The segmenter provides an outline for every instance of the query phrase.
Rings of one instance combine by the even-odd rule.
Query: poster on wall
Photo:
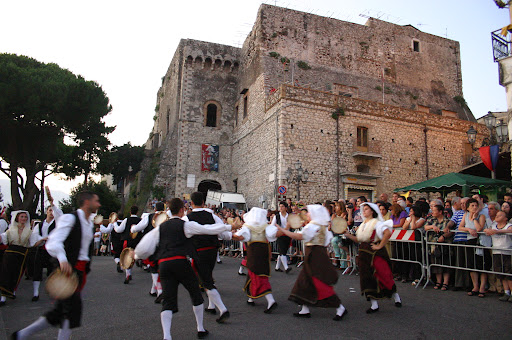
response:
[[[207,171],[211,172],[213,171],[218,172],[219,147],[218,145],[206,144],[202,144],[202,155],[201,170],[203,171]]]

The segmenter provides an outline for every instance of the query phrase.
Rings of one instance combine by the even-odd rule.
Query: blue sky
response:
[[[136,145],[144,144],[151,130],[157,91],[180,39],[189,38],[231,45],[241,44],[252,27],[261,1],[244,0],[205,1],[201,0],[180,2],[168,0],[134,1],[107,1],[91,0],[86,2],[68,1],[0,1],[0,11],[3,15],[0,24],[0,53],[24,54],[45,62],[53,62],[102,85],[115,110],[105,119],[109,125],[116,125],[117,129],[111,136],[112,143],[118,146],[129,141]],[[498,65],[493,62],[490,32],[509,24],[508,10],[498,9],[492,0],[440,1],[367,0],[363,1],[343,0],[265,1],[268,3],[362,24],[367,20],[359,14],[364,14],[402,25],[411,24],[422,31],[460,41],[464,96],[475,116],[480,117],[491,111],[506,111],[505,89],[498,84]],[[64,191],[71,183],[60,180],[53,185]]]

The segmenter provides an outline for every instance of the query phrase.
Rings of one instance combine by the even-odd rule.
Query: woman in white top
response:
[[[379,208],[375,203],[363,203],[361,205],[362,215],[364,219],[363,223],[359,226],[355,236],[345,233],[346,236],[354,241],[359,243],[359,266],[361,291],[371,303],[371,307],[366,312],[369,314],[377,312],[379,308],[377,300],[387,298],[394,298],[396,308],[402,306],[401,299],[396,291],[396,287],[391,270],[390,259],[385,247],[391,235],[392,231],[393,221],[391,220],[384,221]]]
[[[311,318],[309,306],[313,306],[325,308],[336,308],[336,314],[332,320],[341,321],[347,312],[333,288],[338,279],[338,274],[336,268],[332,265],[326,249],[332,240],[333,234],[328,229],[330,218],[328,210],[321,205],[307,205],[309,223],[299,232],[291,232],[279,226],[277,235],[283,234],[293,239],[305,241],[305,257],[303,266],[290,295],[288,299],[302,306],[301,310],[293,315],[300,318]]]
[[[16,290],[25,268],[27,255],[29,247],[36,245],[37,235],[33,234],[30,224],[30,217],[28,211],[14,211],[12,214],[11,223],[8,230],[0,235],[0,241],[8,246],[5,251],[0,269],[0,290],[2,295],[0,301],[0,306],[5,305],[6,297],[14,299]]]
[[[470,198],[466,203],[467,210],[457,230],[468,233],[467,238],[466,245],[474,246],[478,245],[478,232],[483,231],[486,223],[486,219],[485,215],[479,213],[479,203],[475,198]],[[480,284],[479,281],[479,272],[474,271],[470,271],[470,274],[473,285],[473,289],[467,295],[472,296],[478,295],[480,298],[485,296],[485,288],[487,281],[487,273],[480,273]],[[483,267],[483,263],[480,263],[482,259],[482,256],[475,256],[475,247],[466,247],[466,266],[470,269],[474,269],[477,267]]]
[[[505,211],[499,211],[496,216],[494,221],[491,225],[490,229],[485,230],[485,234],[492,237],[493,248],[492,252],[493,256],[494,271],[512,275],[512,260],[511,262],[512,254],[512,224],[508,223],[508,217]],[[512,302],[511,292],[512,284],[512,277],[501,274],[503,275],[496,275],[502,282],[505,293],[499,300]]]

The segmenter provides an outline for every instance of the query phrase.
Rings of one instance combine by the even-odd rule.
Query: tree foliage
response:
[[[109,188],[105,182],[96,182],[92,180],[87,183],[88,184],[81,183],[71,191],[70,197],[59,202],[60,206],[64,213],[68,213],[78,209],[76,198],[78,193],[84,191],[90,191],[96,193],[99,198],[101,206],[99,209],[99,214],[103,215],[107,219],[111,212],[118,212],[121,207],[121,202],[117,195],[117,193]]]
[[[104,154],[98,166],[99,172],[107,174],[112,174],[114,184],[117,184],[131,175],[135,174],[140,171],[142,162],[144,158],[144,146],[133,146],[129,143],[120,146],[113,147],[109,152]]]
[[[28,210],[34,213],[40,192],[35,182],[36,175],[44,169],[50,168],[55,172],[62,172],[71,178],[96,171],[96,165],[102,152],[110,145],[107,135],[115,129],[101,121],[112,109],[108,99],[100,86],[54,64],[46,64],[25,56],[19,56],[12,54],[0,54],[0,116],[2,123],[2,134],[0,134],[0,169],[11,179],[11,195],[14,208]],[[71,143],[64,144],[65,135]],[[23,177],[20,168],[26,172]]]

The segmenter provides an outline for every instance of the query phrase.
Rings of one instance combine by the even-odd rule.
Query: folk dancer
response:
[[[282,234],[282,236],[279,236],[277,240],[277,245],[279,254],[276,260],[275,272],[276,271],[280,272],[284,271],[280,269],[281,265],[286,273],[292,270],[288,265],[288,260],[287,253],[291,243],[291,239],[289,236]],[[271,224],[275,226],[280,227],[284,229],[289,230],[289,226],[287,225],[288,211],[288,204],[284,201],[279,203],[279,213],[273,217]]]
[[[7,246],[3,256],[0,271],[0,291],[1,295],[0,302],[0,306],[6,305],[6,297],[16,299],[16,292],[17,288],[26,266],[26,261],[28,252],[28,248],[37,245],[37,235],[34,235],[30,226],[30,216],[28,212],[20,210],[11,213],[11,223],[8,229],[0,235],[0,241]]]
[[[307,205],[309,223],[299,232],[291,232],[283,228],[279,227],[278,235],[281,233],[295,239],[305,241],[305,254],[304,263],[290,295],[288,299],[301,305],[302,309],[297,313],[292,314],[296,317],[305,318],[311,318],[309,306],[325,308],[336,308],[336,314],[332,320],[339,321],[347,314],[347,311],[334,291],[333,286],[338,282],[338,274],[336,269],[332,264],[326,249],[329,245],[333,237],[332,232],[328,230],[330,219],[329,213],[327,209],[321,205]]]
[[[104,234],[110,234],[110,239],[112,250],[114,257],[114,261],[116,264],[117,272],[124,273],[120,266],[120,254],[123,248],[123,243],[121,240],[121,236],[122,234],[115,231],[115,227],[119,227],[123,220],[122,215],[118,215],[118,220],[113,223],[109,223],[107,227],[103,225],[100,226],[100,232]]]
[[[64,215],[58,219],[56,227],[49,236],[45,246],[51,256],[57,258],[62,272],[69,275],[76,273],[79,280],[78,288],[70,298],[56,301],[53,309],[27,327],[12,334],[10,339],[27,339],[33,334],[41,331],[51,326],[60,326],[58,340],[65,340],[71,337],[72,329],[80,326],[81,322],[82,309],[81,292],[86,282],[86,277],[90,269],[90,262],[93,251],[93,230],[92,213],[100,207],[99,198],[95,193],[85,191],[78,194],[77,201],[80,208],[75,212]]]
[[[246,242],[247,246],[246,266],[248,270],[248,275],[243,289],[248,297],[247,303],[253,307],[255,304],[254,299],[265,296],[267,303],[267,307],[263,313],[270,314],[278,306],[274,299],[269,281],[270,273],[270,265],[271,251],[269,242],[273,242],[277,239],[276,234],[278,229],[273,225],[268,225],[267,220],[267,210],[254,207],[243,217],[245,223],[242,228],[233,235],[233,239]]]
[[[138,224],[141,220],[137,215],[138,211],[138,207],[133,205],[130,209],[130,217],[126,218],[122,221],[120,225],[114,227],[114,231],[121,234],[122,250],[129,247],[134,249],[140,239],[133,239],[130,232],[131,226]],[[125,277],[124,284],[128,284],[132,279],[132,274],[131,269],[125,268]]]
[[[182,219],[184,215],[184,205],[180,199],[174,198],[170,202],[171,219],[163,223],[145,235],[135,250],[135,258],[147,258],[155,254],[158,260],[163,293],[163,299],[161,317],[161,324],[165,340],[171,340],[171,327],[173,313],[178,312],[178,287],[181,283],[188,291],[192,301],[197,327],[197,338],[205,338],[209,332],[203,328],[203,299],[199,286],[198,280],[188,258],[196,256],[194,245],[190,238],[196,235],[210,235],[215,236],[223,232],[230,231],[232,227],[224,224],[202,225],[195,222],[186,222]]]
[[[36,247],[36,252],[34,264],[33,289],[33,296],[32,301],[34,302],[39,300],[39,289],[43,276],[43,268],[47,268],[47,277],[54,269],[54,261],[51,261],[51,257],[48,253],[44,245],[51,231],[53,231],[56,225],[56,220],[62,216],[63,212],[50,200],[51,205],[47,208],[46,213],[47,215],[45,220],[41,223],[35,226],[33,230],[33,234],[39,242],[40,246]]]
[[[369,314],[378,312],[379,308],[377,300],[387,298],[393,298],[395,302],[395,307],[401,307],[402,303],[396,289],[391,269],[391,265],[388,253],[385,247],[392,233],[392,220],[384,221],[379,208],[376,204],[363,202],[360,207],[363,218],[363,222],[358,228],[355,236],[345,232],[345,235],[353,241],[359,243],[359,255],[358,260],[361,291],[371,303],[371,307],[366,312]]]
[[[209,300],[208,307],[204,310],[211,314],[216,314],[215,306],[219,309],[220,317],[215,320],[219,323],[223,323],[229,318],[230,314],[223,302],[214,282],[213,276],[213,272],[216,262],[219,244],[219,237],[224,237],[210,234],[199,234],[193,236],[192,240],[196,250],[198,261],[194,262],[200,281],[206,292]],[[223,224],[223,221],[210,210],[204,207],[204,195],[200,192],[195,192],[191,194],[192,208],[194,209],[184,217],[185,221],[194,221],[202,225],[215,224]],[[231,239],[229,234],[226,238]]]
[[[142,238],[144,234],[152,230],[153,229],[152,222],[155,214],[160,212],[165,211],[165,206],[163,202],[157,202],[155,205],[155,212],[147,215],[144,215],[137,225],[132,225],[131,229],[131,233],[137,233],[137,239]],[[161,284],[159,281],[158,267],[158,263],[154,257],[144,258],[144,264],[149,266],[149,272],[151,273],[152,281],[151,291],[150,289],[149,295],[156,296],[155,303],[160,303],[162,298],[161,296],[162,292]]]

